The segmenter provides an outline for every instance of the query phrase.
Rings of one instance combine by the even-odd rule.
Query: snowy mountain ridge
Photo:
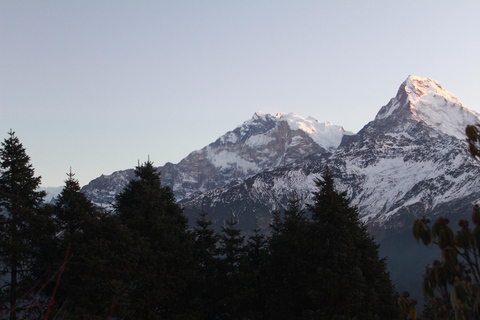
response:
[[[199,212],[206,211],[217,231],[234,214],[238,227],[247,233],[255,227],[268,231],[272,210],[286,208],[293,193],[305,205],[311,201],[312,192],[316,190],[315,180],[321,177],[327,164],[333,173],[337,189],[346,192],[352,204],[357,207],[360,216],[381,246],[381,257],[388,257],[389,270],[399,292],[411,290],[416,284],[421,297],[421,276],[427,264],[440,257],[413,240],[411,228],[413,221],[424,216],[434,220],[440,216],[449,218],[453,229],[459,219],[470,220],[473,205],[480,202],[480,162],[470,156],[464,133],[466,125],[480,123],[479,115],[463,105],[437,82],[431,79],[409,76],[400,86],[395,97],[382,107],[374,119],[353,135],[329,123],[321,123],[310,117],[304,118],[291,114],[271,114],[255,113],[253,117],[204,148],[193,152],[177,164],[166,163],[161,169],[162,184],[172,187],[192,225],[196,222]],[[96,179],[82,189],[96,203],[108,203],[114,200],[114,196],[133,175],[133,168]]]
[[[326,122],[322,123],[311,117],[306,118],[290,113],[279,113],[274,116],[268,113],[256,112],[253,117],[222,136],[214,142],[199,150],[194,151],[177,164],[168,163],[161,167],[162,175],[162,183],[171,187],[177,199],[182,200],[216,188],[223,187],[231,183],[238,183],[250,176],[268,169],[289,165],[313,154],[325,153],[334,151],[340,144],[344,135],[354,134],[344,130],[343,127]],[[116,173],[98,178],[83,189],[98,205],[107,199],[112,203],[119,188],[123,188],[126,179],[118,179],[125,174],[132,175],[131,171],[125,171],[120,174]],[[97,187],[111,184],[107,191],[102,191]],[[115,186],[114,180],[123,182]]]
[[[293,113],[278,113],[274,116],[260,112],[255,113],[253,117],[238,127],[240,128],[251,125],[257,120],[263,121],[267,121],[271,120],[279,122],[283,121],[287,122],[291,130],[301,130],[308,134],[313,140],[313,141],[326,150],[331,151],[335,150],[339,146],[344,135],[353,135],[354,133],[346,130],[341,126],[335,125],[330,122],[321,122],[310,116],[306,118],[300,116]]]
[[[198,210],[203,206],[220,223],[233,211],[238,215],[241,227],[249,231],[259,219],[265,222],[259,226],[264,228],[268,226],[271,211],[276,205],[285,206],[293,191],[308,202],[316,178],[320,177],[326,163],[332,168],[339,189],[347,191],[353,205],[357,206],[362,219],[370,225],[398,228],[408,225],[414,217],[440,214],[459,201],[464,201],[458,210],[462,211],[480,198],[476,192],[479,188],[480,164],[469,156],[463,131],[466,125],[480,122],[479,115],[461,104],[452,94],[442,88],[440,84],[432,79],[409,76],[401,85],[395,97],[382,107],[375,118],[355,135],[327,122],[321,123],[311,117],[304,118],[291,113],[265,114],[257,111],[251,118],[202,149],[193,152],[177,164],[168,163],[161,167],[162,183],[172,188],[178,200],[182,202],[193,221]],[[133,169],[98,178],[83,189],[97,203],[113,202],[115,195],[129,179],[119,177],[125,175],[132,176]]]
[[[382,107],[373,121],[369,123],[355,135],[345,135],[340,146],[332,153],[316,154],[314,158],[295,163],[288,167],[264,171],[238,184],[204,193],[195,199],[185,203],[188,212],[201,205],[219,221],[223,221],[222,211],[236,211],[246,230],[254,227],[255,219],[267,222],[260,227],[267,227],[269,214],[277,205],[286,206],[288,198],[293,192],[308,203],[312,191],[313,181],[320,177],[327,163],[335,175],[339,190],[346,191],[353,205],[357,206],[363,222],[383,228],[403,228],[409,225],[415,218],[455,212],[468,211],[472,203],[480,200],[479,189],[480,163],[469,156],[464,133],[466,125],[480,122],[479,115],[461,104],[452,94],[442,88],[439,83],[431,79],[409,76],[386,106]],[[459,201],[463,203],[457,207]]]
[[[424,124],[434,130],[429,133],[432,137],[439,135],[445,135],[461,139],[465,138],[464,132],[466,124],[476,123],[480,121],[480,115],[474,111],[466,107],[452,94],[446,90],[436,81],[429,78],[422,78],[415,76],[409,76],[401,85],[395,98],[392,98],[388,104],[381,108],[374,121],[376,126],[387,127],[393,133],[403,133],[407,134],[420,124]]]

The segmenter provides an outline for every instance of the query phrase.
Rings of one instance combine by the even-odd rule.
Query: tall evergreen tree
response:
[[[136,179],[132,180],[117,197],[116,211],[120,219],[135,241],[133,254],[138,258],[138,266],[133,275],[130,283],[129,294],[131,302],[131,315],[125,318],[144,319],[162,319],[178,317],[186,312],[185,300],[187,284],[191,281],[193,264],[191,254],[191,243],[187,230],[188,221],[179,205],[176,204],[174,196],[170,188],[161,186],[160,175],[153,166],[153,162],[149,161],[135,169]]]
[[[212,227],[212,221],[207,218],[208,213],[202,209],[200,216],[192,230],[193,242],[193,256],[195,264],[195,274],[190,290],[192,294],[191,303],[192,307],[195,311],[197,319],[214,319],[217,311],[217,301],[220,299],[219,294],[219,259],[217,252],[219,236]]]
[[[6,281],[0,288],[1,306],[3,312],[10,312],[10,319],[17,319],[17,313],[24,303],[20,299],[24,298],[28,288],[21,286],[25,284],[31,285],[31,268],[33,263],[34,251],[36,247],[36,237],[42,236],[38,230],[36,221],[43,218],[37,214],[46,192],[37,191],[40,181],[40,177],[35,177],[33,168],[25,149],[11,129],[8,139],[5,139],[0,150],[0,209],[1,213],[0,236],[1,282]]]
[[[314,248],[318,248],[319,267],[316,276],[311,283],[317,286],[310,291],[316,302],[308,313],[312,317],[328,317],[334,319],[395,319],[398,314],[394,289],[388,274],[384,259],[379,259],[378,252],[378,246],[368,234],[366,227],[360,222],[356,208],[351,206],[345,192],[340,193],[336,190],[332,173],[327,166],[321,180],[317,179],[316,184],[320,191],[314,192],[314,203],[309,206],[313,221],[311,237]]]
[[[60,226],[62,234],[61,236],[64,240],[64,242],[74,241],[75,236],[83,232],[88,225],[94,223],[99,217],[99,213],[92,202],[86,196],[81,190],[80,185],[78,180],[74,178],[75,174],[70,171],[68,174],[68,178],[65,182],[65,185],[58,197],[55,206],[56,218]]]
[[[245,244],[244,246],[245,237],[241,235],[241,230],[237,227],[238,221],[233,219],[233,213],[231,213],[231,218],[225,222],[225,226],[222,225],[220,237],[219,254],[221,261],[219,279],[220,286],[219,290],[221,297],[219,304],[219,310],[218,317],[221,319],[243,319],[243,311],[241,308],[243,301],[244,279],[241,267],[244,262],[245,256]]]
[[[55,302],[52,306],[52,312],[61,312],[63,318],[82,317],[86,318],[101,315],[117,298],[110,282],[121,280],[117,270],[113,270],[109,264],[123,256],[124,251],[120,251],[121,255],[118,255],[118,248],[125,250],[125,235],[120,224],[115,222],[116,218],[103,215],[85,195],[81,190],[78,180],[74,178],[74,174],[70,171],[64,187],[56,200],[53,210],[56,224],[56,245],[52,251],[52,247],[44,248],[40,260],[41,264],[37,264],[39,278],[46,279],[61,273],[61,278],[54,277],[54,281],[45,286],[44,293],[49,297],[56,293]],[[67,262],[64,266],[64,258]],[[100,283],[106,284],[100,287]],[[127,265],[126,261],[122,264]]]
[[[308,206],[311,213],[310,219],[301,208],[299,199],[293,195],[282,219],[276,213],[272,227],[273,231],[269,240],[268,271],[268,287],[267,318],[282,319],[394,319],[398,316],[395,293],[386,268],[385,261],[378,258],[378,246],[369,236],[366,228],[360,221],[355,207],[351,207],[345,193],[336,192],[332,173],[327,167],[321,179],[316,181],[318,189],[314,194],[313,204]]]
[[[276,319],[301,319],[304,310],[308,309],[309,303],[307,296],[309,288],[310,276],[316,268],[315,264],[311,262],[309,233],[310,223],[305,211],[301,208],[300,201],[294,193],[289,201],[289,206],[284,212],[283,217],[280,217],[279,211],[274,211],[274,219],[271,227],[273,230],[268,242],[267,272],[267,318]]]
[[[279,235],[280,233],[280,229],[282,225],[281,213],[279,209],[277,204],[274,209],[271,213],[272,219],[271,217],[271,222],[269,225],[269,226],[271,233],[271,237],[275,237]]]
[[[267,246],[267,239],[266,237],[257,226],[252,230],[252,234],[248,237],[246,247],[246,258],[242,267],[242,271],[244,274],[244,283],[243,304],[242,309],[245,310],[245,315],[247,319],[264,319],[266,315],[266,300],[267,296],[266,289],[266,276],[268,272],[266,268]]]
[[[91,224],[85,227],[84,231],[77,241],[72,243],[73,255],[67,264],[67,268],[60,284],[63,288],[63,297],[59,295],[58,300],[64,304],[68,319],[93,319],[98,318],[102,319],[113,318],[122,319],[129,315],[132,307],[129,293],[132,278],[140,267],[138,257],[135,253],[137,242],[130,232],[124,227],[116,215],[105,214],[100,217],[98,223]]]

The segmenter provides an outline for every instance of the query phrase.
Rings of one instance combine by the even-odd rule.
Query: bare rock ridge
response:
[[[211,211],[212,217],[223,222],[222,210],[228,215],[233,209],[248,230],[258,219],[264,221],[263,228],[268,224],[270,210],[277,204],[284,205],[293,191],[308,199],[316,178],[327,162],[337,174],[337,185],[348,192],[353,204],[357,205],[364,220],[372,225],[379,224],[402,226],[411,218],[403,216],[407,211],[409,215],[434,214],[443,206],[468,198],[470,203],[475,196],[477,163],[468,156],[464,142],[464,129],[467,124],[480,122],[479,115],[463,105],[437,82],[431,79],[409,76],[401,85],[395,97],[382,107],[375,118],[355,135],[332,123],[321,123],[311,117],[303,118],[292,113],[275,115],[255,113],[252,118],[202,149],[193,152],[177,164],[168,163],[161,167],[163,184],[172,188],[178,200],[183,202],[187,213],[193,215],[202,205]],[[134,175],[133,168],[98,177],[82,189],[94,202],[105,206],[114,201],[114,197]]]
[[[289,165],[313,154],[332,152],[338,147],[344,135],[352,135],[340,126],[334,125],[328,122],[322,123],[311,117],[305,118],[292,114],[279,113],[275,116],[257,112],[252,118],[233,130],[225,134],[212,143],[200,150],[194,151],[177,164],[168,163],[161,167],[162,177],[162,183],[171,187],[175,194],[177,200],[183,200],[226,185],[240,183],[246,178],[265,170]],[[90,182],[82,189],[95,203],[106,206],[114,201],[115,196],[134,175],[132,169],[116,172],[107,176],[102,176]]]
[[[480,162],[469,155],[464,133],[466,125],[480,123],[480,115],[463,105],[436,81],[410,75],[401,85],[395,97],[379,110],[375,118],[356,134],[350,134],[341,127],[290,114],[273,115],[257,113],[250,119],[201,150],[195,151],[177,164],[168,163],[162,167],[162,183],[172,187],[193,224],[203,206],[218,229],[233,212],[242,230],[248,231],[257,226],[266,230],[271,220],[271,212],[276,206],[285,207],[293,192],[307,204],[315,188],[314,181],[321,175],[327,163],[333,172],[338,189],[346,192],[371,232],[381,244],[380,255],[386,257],[391,277],[399,292],[407,290],[417,299],[421,299],[421,276],[426,265],[439,258],[436,251],[426,249],[413,240],[411,226],[415,219],[425,216],[433,220],[441,216],[449,218],[453,227],[460,218],[470,220],[472,206],[480,201]],[[114,200],[114,196],[133,175],[133,168],[96,179],[82,189],[95,203],[104,204]]]
[[[372,227],[382,230],[389,228],[407,228],[416,217],[436,215],[457,212],[470,212],[471,204],[478,199],[480,164],[469,156],[462,132],[467,124],[480,122],[479,115],[461,104],[454,96],[445,90],[434,80],[409,76],[401,86],[396,96],[385,106],[381,108],[375,119],[364,127],[358,134],[344,137],[340,146],[332,153],[318,153],[288,167],[264,171],[238,184],[206,192],[184,203],[187,215],[194,216],[201,205],[219,222],[223,221],[231,211],[235,212],[244,229],[251,229],[259,220],[261,227],[267,227],[271,210],[277,205],[285,205],[288,198],[294,192],[308,201],[315,179],[320,175],[326,164],[335,172],[338,188],[347,191],[353,204],[358,206],[362,219]],[[377,236],[382,237],[383,230]]]

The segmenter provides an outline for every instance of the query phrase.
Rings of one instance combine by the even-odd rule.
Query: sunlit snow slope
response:
[[[263,227],[267,227],[271,210],[278,205],[286,205],[288,197],[294,192],[299,196],[308,198],[314,190],[313,181],[320,176],[327,163],[334,173],[339,190],[346,190],[353,204],[357,206],[363,220],[371,225],[398,228],[409,227],[416,217],[470,212],[472,203],[480,199],[480,166],[477,160],[472,159],[466,146],[464,132],[466,125],[480,122],[479,115],[461,104],[452,94],[442,88],[439,83],[431,79],[409,76],[400,87],[396,96],[385,106],[381,108],[377,116],[356,135],[345,136],[340,146],[332,154],[323,154],[287,168],[262,172],[237,185],[209,192],[186,204],[187,212],[202,205],[219,221],[229,217],[221,217],[225,209],[227,216],[233,209],[246,230],[259,221],[264,221]]]
[[[325,153],[334,151],[340,144],[344,135],[352,135],[341,127],[328,122],[320,122],[311,117],[304,118],[292,113],[279,113],[275,116],[258,112],[248,120],[233,130],[228,132],[204,148],[193,152],[177,164],[167,163],[161,168],[162,174],[162,183],[171,187],[177,199],[180,200],[231,184],[242,182],[246,178],[264,170],[286,166],[298,162],[311,155]],[[110,203],[115,200],[114,196],[127,182],[119,177],[123,176],[131,177],[133,172],[128,170],[97,178],[84,188],[84,192],[98,204]]]

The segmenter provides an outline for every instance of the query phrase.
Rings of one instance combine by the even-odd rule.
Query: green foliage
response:
[[[398,318],[395,293],[386,268],[385,260],[378,257],[378,246],[369,236],[366,228],[359,220],[356,208],[350,206],[345,193],[340,193],[336,191],[332,173],[327,166],[322,178],[316,181],[319,190],[314,193],[314,203],[308,207],[311,213],[311,220],[302,209],[298,199],[293,195],[289,207],[285,212],[282,220],[277,215],[272,224],[273,233],[269,240],[268,273],[268,294],[267,313],[275,319],[392,319]]]
[[[312,213],[314,235],[323,246],[323,250],[319,253],[325,285],[331,289],[330,294],[324,295],[327,290],[318,294],[323,297],[322,302],[317,304],[317,314],[321,313],[346,318],[369,319],[392,319],[397,317],[398,311],[396,304],[395,292],[386,268],[385,260],[378,257],[378,246],[369,235],[367,229],[359,220],[357,209],[350,206],[346,193],[336,191],[332,172],[327,166],[321,180],[317,180],[318,191],[314,193],[314,204],[308,207]],[[349,301],[346,306],[343,301]]]
[[[183,214],[182,209],[176,204],[172,191],[167,187],[161,187],[160,176],[150,161],[136,168],[137,179],[131,181],[117,197],[116,213],[134,241],[129,251],[139,268],[131,270],[131,278],[128,282],[128,295],[131,301],[129,312],[123,316],[127,319],[158,319],[178,317],[186,312],[185,306],[181,304],[184,296],[188,296],[187,286],[194,274],[192,256],[192,250],[190,238],[187,232],[187,220]]]
[[[273,231],[268,241],[268,254],[266,264],[266,270],[268,270],[266,287],[267,293],[267,298],[266,313],[273,319],[301,319],[303,311],[308,310],[311,301],[308,297],[309,293],[310,277],[314,275],[316,266],[311,260],[315,257],[310,255],[311,251],[309,228],[309,221],[304,210],[300,208],[300,201],[294,194],[289,201],[289,206],[284,212],[281,218],[278,212],[274,212],[274,217],[271,227]]]
[[[266,236],[262,234],[260,229],[257,226],[247,240],[246,247],[246,251],[247,257],[242,268],[244,275],[244,296],[243,309],[246,311],[244,316],[248,319],[266,319],[266,302],[267,296],[266,287],[267,283],[266,282],[268,271],[266,268],[267,246],[268,245]]]
[[[271,234],[267,237],[257,227],[247,239],[239,228],[233,213],[218,235],[211,227],[212,223],[203,210],[191,231],[187,229],[188,222],[170,189],[162,186],[159,174],[150,161],[136,168],[136,176],[117,197],[114,212],[102,212],[81,192],[79,183],[70,171],[64,188],[53,205],[42,203],[43,193],[35,191],[41,179],[35,177],[27,155],[16,137],[12,132],[2,145],[0,187],[0,256],[3,268],[2,281],[11,278],[0,290],[3,315],[15,319],[20,316],[27,318],[48,318],[65,319],[346,319],[394,319],[397,311],[393,303],[394,291],[383,259],[378,258],[378,247],[359,220],[356,208],[351,207],[345,193],[336,192],[332,172],[327,168],[321,180],[317,181],[318,191],[314,193],[314,202],[309,208],[311,216],[304,210],[300,200],[294,193],[282,215],[277,209],[272,213]],[[467,250],[480,241],[480,231],[467,229],[454,238],[443,226],[435,226],[434,238],[445,244],[445,258],[452,266],[458,263],[458,253],[448,248],[458,246]],[[456,281],[453,286],[457,300],[471,293],[471,289]],[[429,227],[418,225],[418,238],[427,243],[432,242],[423,233]],[[475,218],[480,222],[480,212]]]
[[[472,231],[467,220],[459,220],[459,229],[455,235],[449,226],[449,219],[439,218],[430,229],[428,225],[430,221],[425,218],[414,221],[414,237],[418,242],[420,238],[426,246],[435,245],[442,251],[442,261],[437,260],[426,267],[423,284],[423,292],[425,300],[429,303],[434,319],[480,319],[480,296],[479,289],[480,269],[478,264],[480,257],[480,242],[478,237],[480,224],[480,207],[475,204],[472,214],[472,220],[476,226]]]
[[[401,312],[400,315],[400,319],[405,320],[416,320],[418,315],[415,306],[418,302],[412,299],[409,299],[409,294],[410,293],[406,292],[402,294],[401,294],[398,299],[398,304]]]
[[[81,189],[78,180],[74,178],[74,174],[70,171],[68,178],[65,182],[65,186],[59,195],[55,205],[55,209],[56,219],[62,234],[61,236],[65,243],[75,239],[70,239],[83,232],[89,225],[94,224],[99,217],[99,213],[92,202],[80,191]]]
[[[469,150],[472,156],[475,157],[480,156],[479,144],[480,142],[480,134],[479,132],[480,124],[475,124],[477,125],[467,125],[465,131],[465,132],[469,146]]]
[[[424,310],[424,319],[480,319],[480,286],[479,282],[480,276],[479,260],[480,256],[480,206],[474,205],[472,215],[472,220],[475,227],[472,231],[467,220],[459,220],[459,229],[455,235],[449,225],[449,220],[444,218],[438,218],[430,229],[429,225],[430,220],[424,217],[415,221],[413,225],[413,235],[417,243],[421,240],[425,246],[436,246],[442,251],[441,261],[436,260],[430,265],[426,265],[423,284],[423,294],[426,302],[427,310]],[[466,126],[465,131],[470,153],[474,158],[480,156],[479,146],[480,142],[480,124]],[[399,302],[404,312],[413,311],[415,306],[406,304],[406,299]]]
[[[207,218],[208,214],[202,209],[200,216],[192,230],[193,256],[195,274],[189,287],[189,291],[191,294],[189,304],[192,310],[196,310],[196,319],[214,319],[217,312],[218,305],[217,304],[220,298],[220,289],[219,274],[220,260],[217,254],[217,247],[219,239],[219,235],[214,230],[211,226],[213,222]]]
[[[10,319],[16,319],[17,312],[21,311],[24,304],[23,300],[32,298],[28,293],[29,287],[32,283],[31,270],[34,264],[39,242],[43,241],[42,236],[46,216],[37,214],[46,192],[35,191],[40,183],[40,177],[35,177],[33,168],[30,162],[30,158],[14,132],[10,131],[9,136],[2,144],[0,151],[0,214],[0,246],[1,272],[0,303],[1,313],[10,313]]]
[[[88,227],[79,241],[72,257],[69,261],[61,285],[65,291],[64,295],[60,295],[58,300],[64,303],[71,315],[67,318],[77,318],[90,319],[100,317],[105,318],[110,314],[117,316],[128,313],[131,305],[131,299],[128,295],[129,282],[135,269],[140,267],[137,257],[131,252],[135,244],[135,240],[115,215],[105,215],[100,218],[99,222]]]
[[[33,274],[39,283],[43,285],[42,294],[46,300],[56,295],[50,311],[52,317],[68,319],[91,319],[100,316],[106,317],[110,312],[125,309],[128,304],[128,300],[125,294],[126,288],[125,279],[129,278],[129,273],[136,266],[129,253],[129,249],[132,245],[133,241],[117,217],[98,211],[80,190],[79,182],[74,178],[74,174],[70,172],[63,188],[54,205],[45,205],[41,211],[49,210],[51,218],[50,227],[54,234],[49,243],[43,243]],[[66,257],[68,262],[63,267],[63,261]],[[57,277],[61,272],[61,278]],[[121,268],[117,266],[128,266]]]
[[[242,313],[246,310],[242,310],[244,277],[241,267],[244,263],[246,256],[246,249],[244,245],[244,236],[241,235],[241,230],[237,228],[238,221],[234,220],[232,212],[230,220],[225,221],[225,226],[222,226],[220,236],[218,252],[220,260],[219,281],[220,284],[219,289],[221,298],[218,302],[219,308],[218,317],[224,319],[243,319]]]

